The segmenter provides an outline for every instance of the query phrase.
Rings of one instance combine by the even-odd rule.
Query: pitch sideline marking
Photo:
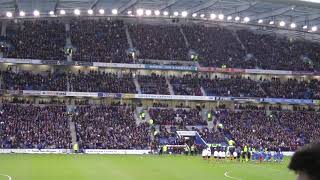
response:
[[[227,170],[224,174],[225,177],[232,179],[238,180],[242,180],[242,179],[230,176],[229,177]]]
[[[8,180],[12,180],[12,177],[8,175],[2,174],[0,174],[0,176],[3,176],[8,178]]]

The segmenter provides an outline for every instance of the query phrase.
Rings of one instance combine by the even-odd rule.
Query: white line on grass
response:
[[[229,177],[227,170],[224,174],[225,177],[232,179],[238,180],[242,180],[242,179],[230,176]]]
[[[0,174],[0,176],[3,176],[8,178],[8,180],[12,180],[12,177],[8,175],[2,174]]]

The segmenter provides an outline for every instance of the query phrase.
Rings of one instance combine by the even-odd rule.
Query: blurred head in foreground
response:
[[[294,171],[298,174],[297,180],[320,180],[320,144],[310,144],[297,151],[293,156],[289,165],[289,169]]]

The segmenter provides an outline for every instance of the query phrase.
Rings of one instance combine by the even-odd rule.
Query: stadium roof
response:
[[[120,14],[126,15],[129,10],[133,11],[139,8],[154,10],[164,10],[172,13],[175,11],[181,12],[186,11],[190,14],[194,13],[209,14],[213,13],[220,14],[235,16],[244,17],[249,17],[251,21],[255,21],[261,19],[268,21],[274,20],[279,21],[284,21],[288,23],[294,22],[298,25],[316,25],[320,26],[320,0],[241,0],[0,0],[0,11],[3,17],[7,11],[9,11],[17,14],[19,11],[23,11],[27,14],[31,14],[35,9],[39,10],[41,14],[46,14],[50,11],[56,12],[62,9],[68,13],[77,8],[84,11],[91,9],[95,10],[104,9],[106,13],[111,11],[113,9],[117,9]]]

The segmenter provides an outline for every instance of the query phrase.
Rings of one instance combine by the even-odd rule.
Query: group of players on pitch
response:
[[[208,146],[207,148],[203,149],[202,154],[203,159],[208,160],[210,160],[213,151],[213,158],[216,160],[221,160],[226,159],[233,160],[237,160],[241,162],[255,161],[258,162],[271,162],[272,160],[275,162],[282,162],[284,157],[283,153],[282,152],[280,148],[276,151],[272,152],[270,151],[266,148],[262,148],[262,147],[258,150],[254,149],[256,148],[251,148],[247,146],[245,146],[241,149],[240,147],[236,148],[235,146],[221,147],[216,147]]]

